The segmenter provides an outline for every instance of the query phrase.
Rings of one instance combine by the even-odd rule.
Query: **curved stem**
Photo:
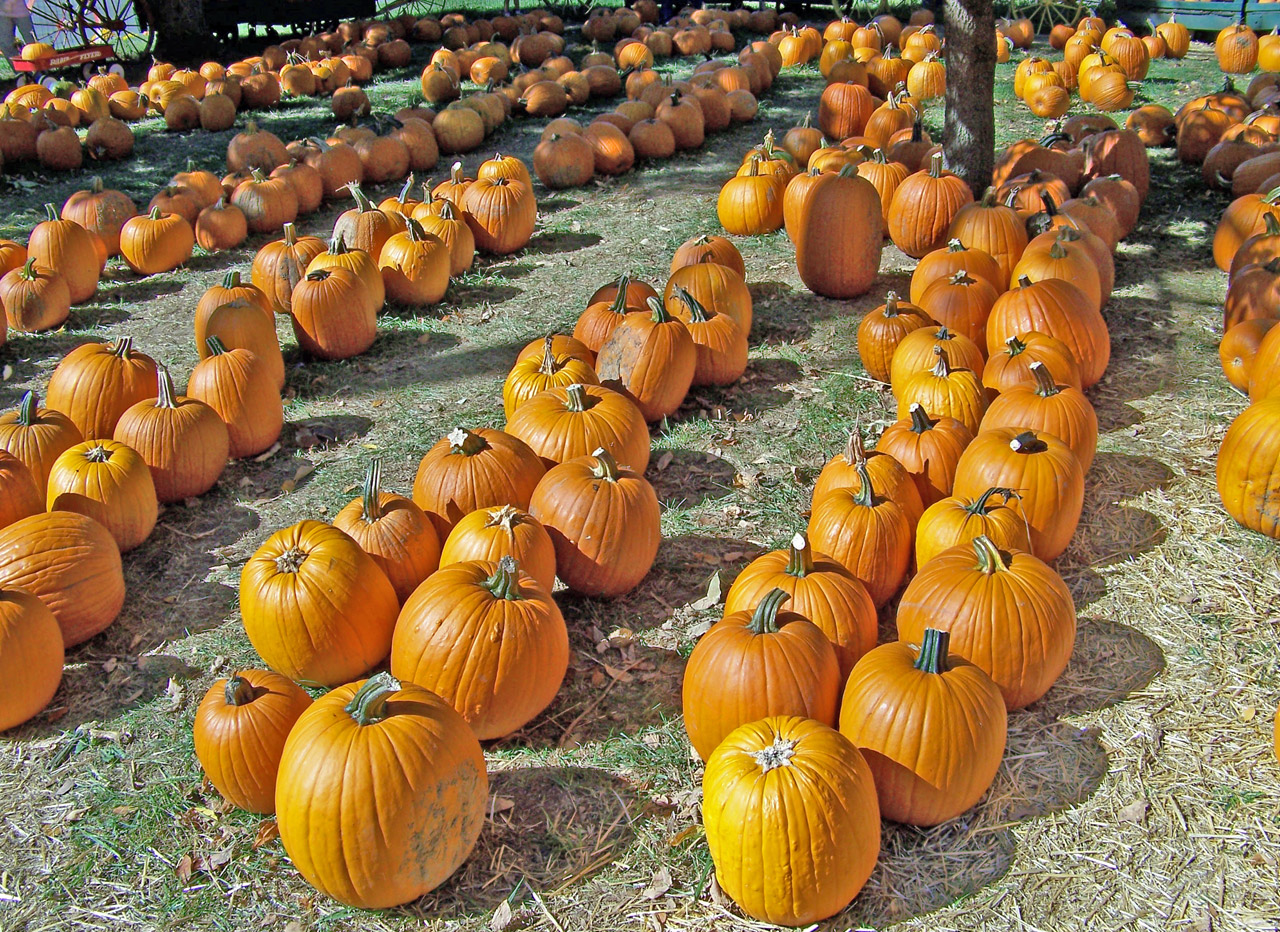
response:
[[[785,589],[775,588],[763,597],[754,610],[747,628],[754,634],[759,635],[778,632],[777,615],[781,605],[791,597]]]
[[[239,674],[235,673],[225,682],[224,699],[227,705],[237,707],[246,705],[254,701],[257,697],[257,689]]]
[[[909,412],[911,420],[911,425],[910,429],[917,434],[922,434],[934,428],[937,422],[936,420],[931,420],[922,405],[917,402],[910,405]]]
[[[660,299],[655,297],[648,297],[647,304],[654,322],[660,324],[669,322],[674,319],[666,310],[664,305]]]
[[[500,560],[494,574],[479,585],[499,600],[516,601],[523,599],[519,582],[519,568],[513,556],[507,555]]]
[[[376,457],[370,462],[363,488],[362,497],[362,508],[365,519],[372,522],[379,520],[385,515],[380,500],[381,488],[382,461],[380,457]]]
[[[1044,363],[1040,361],[1035,361],[1028,368],[1035,378],[1036,386],[1035,391],[1037,395],[1047,398],[1060,393],[1062,389],[1058,385]]]
[[[802,579],[814,571],[814,563],[812,549],[809,539],[803,531],[794,535],[790,543],[788,564],[785,571],[788,575]]]
[[[673,292],[675,297],[688,308],[690,319],[692,323],[705,323],[711,319],[705,307],[686,289],[676,284]]]
[[[926,627],[918,656],[914,665],[915,669],[926,673],[941,674],[949,671],[948,655],[950,632]]]
[[[1007,554],[1002,553],[993,541],[985,535],[978,535],[972,542],[978,561],[977,567],[984,575],[991,575],[997,572],[1007,571],[1008,565],[1006,558]]]
[[[179,406],[176,401],[176,393],[173,381],[167,367],[158,366],[158,393],[156,407],[160,408],[175,409]]]
[[[122,359],[128,359],[132,351],[132,337],[125,336],[119,339],[112,351],[115,356]]]
[[[544,345],[542,358],[538,370],[541,374],[549,376],[554,375],[562,367],[558,365],[553,348],[554,342],[554,335],[547,335],[544,340]]]
[[[948,378],[952,371],[949,359],[945,349],[939,345],[934,345],[933,352],[936,358],[936,362],[931,371],[935,377],[944,379]]]
[[[30,427],[37,423],[38,409],[38,397],[34,391],[26,391],[21,399],[18,410],[17,423],[24,427]]]
[[[593,477],[611,482],[616,482],[620,475],[620,468],[615,459],[607,450],[602,447],[595,450],[592,455],[597,461],[592,470]]]
[[[962,509],[970,515],[976,517],[985,516],[988,510],[987,505],[990,498],[998,494],[1004,499],[1006,503],[1010,500],[1020,500],[1021,496],[1015,490],[1003,487],[990,487],[977,499]]]
[[[400,682],[388,672],[382,671],[365,681],[344,709],[359,725],[366,726],[378,723],[387,717],[386,704],[392,694],[399,691],[402,687]]]
[[[854,496],[855,502],[864,507],[872,508],[875,504],[875,495],[865,458],[855,466],[860,482]]]
[[[206,338],[205,344],[213,356],[221,355],[226,353],[227,349],[218,336],[213,335]]]

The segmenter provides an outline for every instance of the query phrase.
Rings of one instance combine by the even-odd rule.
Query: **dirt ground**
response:
[[[853,338],[858,318],[892,289],[905,292],[911,261],[889,247],[872,293],[849,303],[812,297],[797,280],[792,249],[782,234],[740,241],[755,305],[750,368],[738,386],[694,392],[677,417],[654,431],[650,476],[664,505],[663,542],[655,569],[633,594],[611,603],[560,595],[575,650],[558,701],[520,734],[486,748],[492,783],[491,818],[470,861],[430,898],[385,914],[351,911],[314,893],[290,867],[270,821],[227,809],[201,778],[189,737],[194,709],[213,678],[258,661],[238,620],[236,589],[240,565],[271,531],[306,517],[328,518],[354,496],[370,455],[382,455],[388,488],[407,490],[422,453],[453,426],[501,426],[500,384],[518,348],[552,328],[569,329],[591,291],[626,270],[660,285],[675,246],[696,233],[716,231],[715,194],[746,148],[771,127],[780,134],[816,106],[821,80],[805,70],[778,81],[755,123],[712,138],[703,149],[582,190],[540,194],[539,229],[528,249],[454,281],[444,304],[423,313],[389,311],[371,353],[346,363],[303,361],[286,325],[280,329],[289,366],[285,432],[274,456],[232,465],[214,491],[193,504],[165,508],[153,538],[125,559],[129,601],[110,630],[70,653],[64,683],[47,712],[0,741],[0,929],[338,930],[751,928],[716,889],[698,815],[701,766],[691,759],[679,717],[682,658],[719,609],[699,607],[715,574],[723,581],[802,526],[813,476],[857,424],[871,438],[894,416],[891,396],[862,372]],[[1216,354],[1224,281],[1209,257],[1211,230],[1226,201],[1161,151],[1140,225],[1117,255],[1117,289],[1105,312],[1114,343],[1110,371],[1091,393],[1103,430],[1078,534],[1057,566],[1073,589],[1081,624],[1067,674],[1041,702],[1010,716],[1009,748],[993,789],[974,811],[930,831],[887,825],[880,864],[855,904],[824,928],[1274,930],[1280,920],[1280,800],[1270,743],[1277,688],[1280,564],[1275,543],[1237,528],[1218,507],[1213,485],[1216,445],[1243,403],[1220,375]],[[0,407],[43,385],[59,356],[83,341],[128,336],[183,378],[196,359],[190,325],[197,296],[229,268],[247,269],[260,237],[240,251],[195,257],[183,271],[139,280],[114,262],[98,296],[59,333],[13,337],[1,351]],[[110,170],[107,180],[143,202],[190,155],[213,168],[230,134],[174,136],[148,129],[134,159]],[[30,176],[0,179],[0,236],[24,236],[46,198],[59,202],[85,179]],[[1155,66],[1142,94],[1173,106],[1219,82],[1202,46],[1188,62]],[[1039,128],[1010,96],[1011,65],[1001,67],[997,123],[1004,144]],[[261,121],[286,139],[328,124],[319,106],[293,103]],[[471,169],[493,148],[529,157],[542,124],[521,119],[463,163]],[[370,96],[392,109],[406,102],[427,50],[417,48],[415,69],[380,77]],[[304,231],[326,233],[337,209],[306,220]],[[891,608],[882,615],[883,638],[893,636]]]

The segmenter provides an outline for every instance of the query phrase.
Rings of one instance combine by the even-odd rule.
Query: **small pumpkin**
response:
[[[868,312],[859,323],[856,340],[860,358],[869,375],[882,382],[889,382],[891,377],[891,362],[898,344],[912,331],[930,326],[935,323],[923,310],[913,304],[900,301],[896,293],[891,291],[886,296],[885,304]]]
[[[466,516],[455,526],[441,548],[440,567],[471,561],[488,561],[496,564],[506,557],[512,557],[544,593],[553,591],[556,575],[555,549],[547,530],[528,513],[509,505],[499,507],[480,508]]]
[[[20,332],[35,332],[56,328],[66,321],[70,313],[70,292],[65,278],[43,266],[37,267],[36,258],[29,258],[23,266],[6,273],[0,278],[0,304],[7,328]]]
[[[915,544],[916,565],[921,568],[942,551],[967,543],[979,536],[987,536],[1002,550],[1031,552],[1030,529],[1026,519],[1016,506],[1020,494],[1012,489],[991,487],[975,497],[949,497],[939,500],[927,508],[916,527]]]

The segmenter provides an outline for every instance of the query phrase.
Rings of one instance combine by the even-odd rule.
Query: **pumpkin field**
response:
[[[9,317],[0,362],[0,419],[0,728],[0,930],[644,930],[805,928],[1243,930],[1280,929],[1280,550],[1274,449],[1280,444],[1280,154],[1280,39],[1223,88],[1225,53],[1200,33],[1180,58],[1146,45],[1140,79],[1095,48],[1090,98],[1053,68],[1087,26],[1004,47],[995,80],[997,194],[976,201],[930,146],[943,140],[942,68],[928,49],[886,76],[859,41],[894,44],[870,25],[838,55],[829,36],[794,62],[800,34],[728,17],[695,55],[682,44],[713,12],[681,13],[679,39],[614,46],[626,11],[606,9],[479,49],[455,72],[475,11],[425,25],[345,24],[372,70],[350,83],[283,51],[262,103],[200,105],[228,90],[236,58],[265,54],[253,37],[214,64],[98,96],[133,142],[110,153],[53,115],[37,157],[0,162],[0,299]],[[59,230],[66,263],[45,262],[63,204],[96,181],[137,205],[112,251],[98,232]],[[905,739],[951,763],[940,790],[889,758],[900,709],[880,691],[947,679]],[[1026,614],[1028,648],[1018,636],[985,659],[964,630],[969,587],[989,576],[1012,581],[994,613]],[[36,406],[66,411],[76,434],[35,470],[8,440]],[[715,56],[747,73],[790,39],[764,85],[712,94],[689,122],[696,66]],[[1139,131],[1150,175],[1098,170],[1100,115]],[[844,228],[850,179],[862,177],[859,227],[888,231],[829,260],[794,242]],[[880,185],[902,157],[900,189],[956,182],[958,201],[939,225]],[[516,46],[540,36],[578,78],[529,81],[501,107],[502,82],[531,72]],[[781,827],[753,791],[804,767],[820,775]],[[1016,324],[1013,303],[1033,293],[1083,322],[1047,336]],[[793,585],[821,574],[846,615],[829,625],[807,621]],[[264,694],[277,702],[250,752],[219,733]],[[1000,202],[1022,240],[1014,253],[971,244]],[[828,81],[866,97],[866,113],[833,135]],[[1260,505],[1219,496],[1220,474],[1256,476],[1272,455]],[[146,390],[126,405],[94,374],[114,365],[145,372]],[[1011,451],[1042,457],[1057,472],[1031,492],[1010,477]],[[146,416],[187,409],[182,442],[160,452]],[[946,531],[922,532],[943,503],[959,500],[980,530]],[[509,650],[496,691],[442,671],[451,664],[493,665]],[[482,602],[506,613],[498,632],[453,617]],[[100,575],[72,599],[52,578],[92,564]],[[321,608],[296,608],[280,577],[309,579]],[[330,168],[341,149],[365,176],[352,190]],[[484,455],[492,474],[450,473],[449,461]],[[939,445],[927,469],[905,452],[925,434]],[[595,410],[586,440],[552,421]],[[399,217],[367,255],[370,215]],[[268,404],[225,390],[234,366]],[[847,529],[860,508],[881,515],[854,541]],[[76,556],[36,566],[62,534]],[[408,161],[393,167],[376,146],[394,136]],[[269,132],[283,153],[264,168],[255,161]],[[110,461],[115,492],[83,478]],[[359,760],[361,731],[388,742]],[[378,523],[405,535],[380,550]],[[308,630],[312,610],[337,627]]]

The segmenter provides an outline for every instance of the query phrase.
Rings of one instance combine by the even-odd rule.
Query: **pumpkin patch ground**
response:
[[[409,496],[422,455],[451,430],[504,427],[502,383],[521,348],[555,330],[567,334],[595,291],[626,272],[661,289],[677,247],[699,234],[720,234],[716,199],[748,148],[818,115],[819,69],[784,69],[754,119],[640,170],[553,193],[537,182],[538,224],[527,246],[508,256],[478,258],[431,308],[387,305],[368,353],[333,362],[303,356],[287,316],[275,317],[285,360],[284,429],[277,446],[230,464],[209,494],[160,506],[154,533],[124,557],[125,608],[107,631],[67,651],[62,682],[47,710],[1,736],[0,928],[352,930],[753,928],[717,886],[700,812],[703,764],[692,754],[681,717],[681,678],[694,644],[721,616],[732,579],[759,555],[785,547],[806,526],[813,479],[856,429],[871,439],[900,416],[888,386],[867,376],[855,342],[859,319],[893,293],[910,295],[913,260],[888,244],[869,292],[847,301],[817,297],[804,286],[786,233],[731,238],[744,257],[753,313],[747,371],[729,387],[695,385],[675,414],[652,425],[648,479],[662,507],[662,537],[652,569],[630,593],[608,600],[555,592],[569,635],[568,671],[554,701],[515,734],[485,744],[489,800],[475,849],[449,881],[410,905],[373,913],[351,909],[315,892],[289,864],[272,818],[233,809],[203,777],[192,743],[191,721],[211,684],[261,664],[239,617],[240,570],[270,535],[304,520],[331,521],[362,489],[373,457],[381,458],[381,489]],[[1089,391],[1100,429],[1078,528],[1055,565],[1076,604],[1077,631],[1069,665],[1045,696],[1008,715],[1008,740],[993,786],[973,810],[928,830],[884,822],[880,856],[863,890],[832,927],[945,929],[1272,928],[1280,915],[1280,800],[1271,726],[1280,682],[1280,559],[1275,542],[1241,528],[1224,513],[1213,483],[1218,444],[1245,402],[1225,381],[1217,360],[1225,285],[1210,245],[1226,200],[1169,149],[1151,149],[1152,186],[1135,229],[1117,248],[1113,294],[1102,310],[1112,339],[1108,371]],[[172,373],[180,391],[198,358],[191,327],[199,296],[235,269],[247,279],[254,252],[269,238],[251,234],[245,245],[215,253],[198,248],[184,265],[142,279],[113,258],[94,296],[53,333],[10,333],[0,349],[0,411],[15,409],[26,390],[43,391],[58,360],[79,344],[126,339]],[[229,139],[239,131],[171,133],[155,118],[139,124],[133,158],[89,167],[141,206],[189,160],[220,173]],[[91,177],[86,173],[0,175],[0,238],[19,239]],[[1133,106],[1158,102],[1172,109],[1221,85],[1211,47],[1197,43],[1184,61],[1155,60]],[[290,98],[256,118],[284,140],[331,130],[328,101]],[[434,46],[414,44],[411,65],[379,72],[364,89],[375,111],[405,107]],[[997,66],[997,140],[1002,147],[1046,128],[1012,94],[1013,62]],[[545,119],[517,119],[461,161],[468,178],[495,147],[532,165]],[[351,201],[338,198],[298,223],[298,233],[324,237]],[[364,186],[374,203],[398,193],[399,183]],[[929,105],[924,127],[941,139],[941,104]],[[890,610],[880,610],[880,643],[896,639]],[[568,112],[577,118],[610,108],[600,101]],[[673,59],[660,70],[687,74],[691,59]],[[444,181],[450,160],[442,159],[430,181]]]

